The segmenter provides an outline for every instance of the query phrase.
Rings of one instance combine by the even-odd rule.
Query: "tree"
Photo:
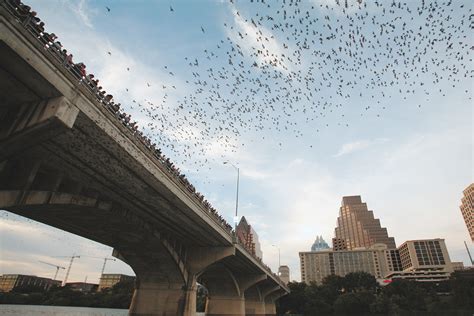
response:
[[[291,291],[289,295],[283,296],[279,301],[278,314],[290,313],[288,314],[302,314],[304,311],[304,307],[307,301],[306,294],[305,289],[306,291],[307,285],[303,282],[291,282],[287,285]]]
[[[330,288],[336,291],[337,291],[341,292],[344,287],[344,278],[340,276],[336,275],[329,275],[322,280],[322,285]]]
[[[353,293],[353,292],[340,295],[334,303],[334,311],[337,313],[335,314],[348,315],[367,314],[370,310],[370,305],[374,302],[375,298],[371,292],[367,291],[361,291]]]
[[[353,272],[346,275],[343,279],[344,288],[346,292],[355,292],[364,290],[367,291],[374,291],[377,286],[377,282],[374,276],[368,273],[360,271],[361,272]]]
[[[380,294],[388,297],[393,305],[395,305],[400,309],[406,311],[426,311],[426,303],[425,299],[428,297],[428,293],[423,287],[423,286],[414,281],[402,280],[395,280],[390,284],[384,287]]]
[[[311,283],[310,285],[306,287],[305,292],[306,302],[304,308],[304,315],[327,315],[332,313],[332,305],[331,301],[327,299],[328,294],[327,296],[324,292],[325,288],[324,286],[319,286],[315,283]]]

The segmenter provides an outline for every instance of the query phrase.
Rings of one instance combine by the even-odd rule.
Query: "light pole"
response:
[[[281,265],[281,263],[280,258],[281,260],[280,252],[280,248],[278,246],[274,245],[272,245],[272,246],[277,248],[278,250],[278,273],[279,275],[279,269]]]
[[[238,210],[239,192],[239,182],[240,172],[238,167],[237,167],[233,164],[227,161],[226,161],[222,163],[224,164],[228,164],[235,168],[237,171],[237,177],[236,196],[236,204],[235,208],[234,229],[235,233],[236,233],[238,217]]]

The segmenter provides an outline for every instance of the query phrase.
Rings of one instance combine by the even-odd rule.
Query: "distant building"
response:
[[[474,242],[474,187],[474,183],[470,184],[463,192],[463,196],[461,200],[460,210],[462,214],[469,233],[472,241]]]
[[[323,279],[330,275],[344,276],[349,273],[362,271],[373,275],[377,279],[382,280],[384,276],[394,271],[401,270],[401,264],[397,262],[396,249],[387,249],[386,244],[375,244],[369,249],[346,250],[336,251],[330,250],[314,252],[299,252],[300,260],[301,280],[306,283],[315,282],[320,285]]]
[[[340,208],[340,212],[335,230],[335,237],[339,241],[344,240],[348,250],[352,250],[360,248],[368,248],[374,245],[383,243],[390,249],[396,248],[396,246],[394,238],[388,236],[387,229],[381,227],[380,220],[374,218],[373,211],[369,211],[366,203],[363,203],[360,196],[345,196],[342,200],[342,204]]]
[[[83,282],[70,282],[66,284],[65,287],[67,287],[74,291],[82,292],[87,293],[92,292],[96,292],[98,288],[98,284],[95,284]]]
[[[53,280],[49,278],[38,277],[32,275],[10,274],[5,274],[0,277],[0,292],[7,292],[18,289],[23,288],[33,287],[41,289],[48,290],[53,286],[60,286],[62,281]]]
[[[288,284],[290,281],[290,270],[288,266],[284,265],[279,267],[278,272],[279,275],[281,280],[286,284]]]
[[[317,236],[316,239],[313,244],[311,248],[311,251],[319,251],[326,250],[330,248],[329,246],[323,238],[322,236]]]
[[[98,287],[98,291],[102,291],[103,289],[110,288],[117,284],[117,283],[122,282],[128,281],[133,282],[135,281],[135,276],[131,276],[122,274],[103,274],[100,279],[99,285]]]
[[[332,238],[333,250],[336,251],[347,250],[347,245],[345,239],[341,238]]]
[[[445,243],[443,239],[426,239],[424,240],[413,240],[404,242],[398,249],[400,255],[400,259],[403,271],[396,272],[388,274],[385,278],[392,279],[406,279],[424,282],[436,282],[448,280],[453,270],[453,269]]]
[[[257,234],[250,224],[249,224],[244,216],[243,216],[237,226],[236,231],[237,236],[242,244],[253,254],[257,256],[258,258],[263,259],[263,255]]]
[[[451,264],[454,272],[455,271],[463,270],[465,269],[464,264],[463,262],[451,262]]]

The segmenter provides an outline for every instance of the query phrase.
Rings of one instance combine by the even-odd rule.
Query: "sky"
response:
[[[472,4],[468,1],[423,1],[410,1],[400,9],[388,2],[349,1],[346,9],[343,0],[271,1],[226,1],[210,0],[188,1],[105,1],[29,0],[29,4],[46,24],[46,31],[55,33],[65,48],[74,55],[74,62],[83,62],[109,92],[176,164],[228,222],[232,223],[235,204],[236,171],[223,161],[228,161],[240,168],[239,216],[244,216],[258,233],[264,260],[275,272],[278,265],[278,247],[281,254],[281,263],[289,266],[292,280],[300,280],[298,251],[308,251],[318,234],[330,244],[343,195],[360,195],[398,245],[407,240],[444,237],[452,261],[469,262],[463,241],[474,251],[459,208],[462,192],[474,179],[473,156],[472,55],[473,39],[467,35],[472,25]],[[0,215],[0,273],[19,273],[53,277],[56,268],[38,262],[43,261],[67,267],[71,254],[82,255],[73,263],[69,281],[98,282],[104,258],[111,257],[112,248],[3,211]],[[133,274],[129,266],[118,260],[108,261],[105,272]],[[59,279],[64,278],[65,270],[60,270]]]

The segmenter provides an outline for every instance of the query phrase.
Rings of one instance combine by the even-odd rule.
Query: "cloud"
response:
[[[281,57],[285,54],[282,49],[283,45],[278,42],[271,31],[261,25],[257,27],[252,23],[247,21],[242,17],[240,12],[234,9],[232,12],[237,30],[235,31],[231,31],[227,28],[227,33],[234,43],[237,43],[241,48],[247,52],[246,56],[254,56],[259,67],[271,64],[272,65],[281,72],[287,73],[290,72],[290,66],[281,61]],[[262,53],[257,53],[256,50],[262,50]],[[242,34],[243,38],[238,34]],[[276,64],[274,60],[278,60]]]
[[[385,143],[389,140],[385,138],[378,138],[374,140],[361,140],[349,143],[343,144],[338,153],[333,156],[336,157],[340,157],[344,155],[350,154],[367,148],[372,146],[381,144]]]
[[[92,10],[92,9],[88,7],[88,3],[87,0],[80,0],[77,4],[73,3],[70,3],[71,8],[78,18],[82,21],[84,25],[90,28],[94,28],[91,20],[91,16],[97,13],[96,10]]]

